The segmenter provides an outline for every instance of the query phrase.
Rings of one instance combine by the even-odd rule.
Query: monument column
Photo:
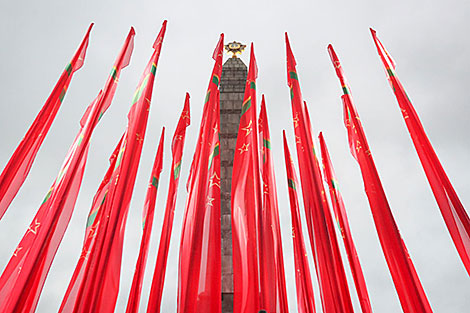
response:
[[[231,213],[231,185],[233,161],[237,137],[242,104],[247,74],[247,67],[240,59],[236,57],[236,53],[241,53],[245,46],[239,43],[233,42],[225,46],[226,50],[232,53],[233,57],[229,58],[223,66],[220,87],[220,117],[221,121],[220,125],[221,165],[221,224],[222,246],[222,313],[233,313],[233,277],[232,254]]]

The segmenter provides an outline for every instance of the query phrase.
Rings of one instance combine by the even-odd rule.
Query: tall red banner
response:
[[[260,217],[260,233],[264,234],[264,240],[259,253],[264,261],[260,265],[260,272],[261,290],[264,308],[268,312],[288,312],[288,304],[287,300],[285,276],[279,214],[276,185],[273,164],[270,135],[264,95],[263,94],[259,119],[259,133],[260,149],[262,153],[261,160],[262,165],[261,168],[263,184],[263,200],[262,213]]]
[[[89,40],[89,36],[94,23],[92,23],[78,49],[70,62],[66,67],[55,86],[46,102],[38,114],[22,140],[14,152],[0,176],[0,219],[1,219],[24,182],[31,168],[37,153],[49,130],[62,103],[74,73],[82,67],[85,58]]]
[[[289,194],[292,222],[292,235],[294,250],[295,276],[297,300],[297,313],[314,313],[315,309],[314,296],[308,260],[303,237],[299,207],[297,192],[298,182],[295,172],[293,161],[290,154],[285,133],[283,131],[285,162],[286,166],[288,190]]]
[[[222,69],[223,47],[223,33],[220,38],[213,55],[215,62],[206,96],[198,140],[190,171],[187,187],[189,192],[184,215],[180,246],[178,288],[178,313],[221,312],[221,245],[220,178],[220,147],[219,136],[220,124],[219,85]]]
[[[178,122],[172,141],[172,153],[173,159],[170,174],[169,186],[167,200],[164,217],[156,263],[153,277],[147,310],[150,313],[159,313],[160,309],[163,290],[170,242],[174,217],[178,186],[182,163],[183,150],[185,141],[186,129],[190,124],[190,118],[189,93],[186,93],[184,107]]]
[[[330,56],[341,84],[344,94],[341,98],[344,106],[344,121],[348,132],[348,136],[351,152],[360,165],[366,193],[369,201],[379,239],[403,309],[404,313],[428,312],[432,311],[405,245],[402,239],[391,211],[377,171],[358,115],[352,101],[351,93],[338,58],[331,45],[328,48]]]
[[[85,236],[81,254],[62,302],[59,312],[71,312],[77,299],[80,285],[79,283],[83,278],[86,268],[89,256],[96,241],[96,231],[99,223],[103,215],[103,204],[107,196],[111,181],[111,178],[115,168],[124,135],[122,136],[109,159],[110,164],[108,169],[93,199],[91,208],[87,219]]]
[[[355,245],[352,236],[348,220],[344,203],[340,192],[338,183],[324,138],[321,132],[319,136],[321,148],[322,161],[324,172],[324,177],[329,187],[331,200],[336,218],[343,240],[348,258],[360,305],[363,313],[371,313],[372,310],[364,277]]]
[[[470,276],[470,219],[451,183],[434,150],[427,136],[419,118],[395,71],[395,63],[391,57],[377,37],[375,31],[371,29],[372,35],[377,48],[378,52],[386,70],[388,79],[396,97],[405,122],[422,165],[447,227],[457,250],[467,272]]]
[[[233,164],[231,196],[232,240],[234,293],[234,313],[258,312],[262,307],[264,310],[263,296],[260,303],[260,291],[258,267],[258,245],[261,252],[265,243],[263,231],[258,232],[262,206],[259,159],[257,122],[256,107],[256,89],[257,67],[252,43],[250,61],[243,102]],[[260,263],[264,263],[264,256],[260,254]],[[262,290],[261,296],[265,295]]]
[[[9,262],[0,279],[0,301],[3,307],[3,312],[34,312],[48,272],[71,217],[82,179],[86,161],[91,136],[100,118],[111,103],[121,69],[127,66],[132,52],[134,31],[132,28],[115,64],[116,73],[107,80],[104,90],[100,92],[98,96],[88,107],[80,122],[81,128],[70,149],[55,181],[49,190],[35,217]]]
[[[149,246],[153,223],[155,210],[155,205],[160,176],[162,170],[163,156],[163,149],[165,128],[163,127],[154,163],[151,174],[143,210],[142,221],[143,232],[141,242],[140,248],[135,270],[127,305],[126,313],[137,313],[139,310],[142,286],[148,254]]]
[[[78,287],[77,296],[64,299],[62,306],[68,308],[66,312],[114,312],[119,287],[123,240],[129,205],[132,195],[146,129],[157,65],[166,28],[166,21],[163,22],[162,28],[153,46],[154,51],[145,69],[134,95],[128,117],[128,125],[121,143],[114,170],[111,176],[108,192],[102,207],[102,216],[93,235],[95,242],[87,258],[84,272],[80,280],[75,281],[75,286],[68,286],[73,290]]]
[[[296,64],[286,32],[287,67],[287,79],[291,97],[296,144],[302,187],[302,191],[311,246],[314,251],[314,255],[319,283],[323,309],[324,313],[337,312],[353,312],[348,286],[335,232],[331,214],[323,186],[321,172],[315,152],[312,136],[310,120],[306,104],[302,102],[302,97],[296,69]]]

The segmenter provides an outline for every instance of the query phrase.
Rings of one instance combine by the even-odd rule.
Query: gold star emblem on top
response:
[[[229,43],[226,45],[224,47],[227,52],[228,53],[232,53],[232,57],[235,58],[237,54],[241,54],[244,50],[246,47],[246,45],[244,45],[239,42],[234,41],[230,43]]]

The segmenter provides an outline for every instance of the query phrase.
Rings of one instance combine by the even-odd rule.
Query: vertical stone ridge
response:
[[[232,254],[231,213],[231,185],[233,160],[237,137],[242,104],[247,74],[247,66],[238,58],[229,58],[223,66],[220,86],[220,115],[221,121],[220,125],[221,165],[221,224],[222,246],[222,313],[233,313],[233,277]]]

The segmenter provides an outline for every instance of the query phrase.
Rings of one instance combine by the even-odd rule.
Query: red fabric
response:
[[[104,89],[87,109],[80,122],[81,128],[72,145],[56,180],[46,196],[34,219],[2,275],[0,279],[0,302],[5,303],[4,312],[34,312],[46,277],[56,252],[70,220],[81,182],[86,161],[90,138],[101,116],[111,101],[115,91],[115,78],[110,77]],[[123,66],[121,59],[133,42],[134,33],[132,29],[115,65],[117,78]]]
[[[37,153],[49,130],[59,109],[72,78],[75,71],[81,68],[84,62],[90,34],[93,22],[89,27],[85,36],[74,56],[63,72],[46,102],[11,157],[0,176],[0,219],[1,219],[19,190],[27,176],[34,161]]]
[[[150,240],[154,217],[156,199],[161,170],[162,170],[164,134],[165,128],[163,127],[159,145],[157,151],[150,179],[143,210],[143,218],[142,222],[143,226],[143,231],[140,248],[133,279],[129,296],[126,313],[137,313],[139,309],[142,286],[145,270],[148,255],[148,251]]]
[[[323,186],[321,172],[316,155],[312,137],[310,120],[306,104],[302,102],[302,97],[295,65],[296,64],[286,33],[287,65],[287,73],[291,96],[297,151],[305,210],[311,245],[313,251],[319,283],[323,309],[324,313],[337,312],[353,312],[349,291],[335,232],[331,214]]]
[[[220,124],[219,101],[219,92],[218,88],[222,71],[223,41],[224,36],[221,34],[214,56],[216,61],[211,76],[207,92],[196,150],[194,155],[187,186],[188,190],[188,196],[184,215],[180,246],[178,288],[178,313],[215,312],[221,312],[221,239],[220,206],[220,149],[219,134]]]
[[[324,177],[329,187],[331,200],[336,218],[346,250],[352,274],[362,311],[365,313],[371,313],[372,310],[364,277],[351,232],[343,200],[338,186],[338,182],[333,168],[325,141],[321,132],[319,138],[320,139],[322,159],[324,173]]]
[[[111,179],[120,149],[123,138],[122,136],[113,153],[109,159],[110,165],[93,199],[92,206],[87,221],[84,243],[83,244],[82,252],[62,302],[59,312],[71,312],[75,303],[80,287],[79,283],[82,279],[89,259],[89,255],[96,241],[96,230],[101,219],[102,219],[103,213],[102,207],[108,192]]]
[[[419,118],[416,112],[395,72],[395,64],[377,37],[375,31],[371,30],[373,38],[378,50],[381,59],[387,72],[387,76],[396,97],[405,122],[432,190],[450,234],[468,274],[470,275],[470,219],[452,185],[433,148],[427,136]]]
[[[283,131],[285,161],[287,176],[287,180],[290,204],[292,221],[292,235],[294,250],[295,274],[297,301],[297,313],[314,313],[315,309],[314,296],[308,260],[303,237],[297,192],[298,182],[294,167],[293,161],[290,154],[285,133]]]
[[[264,240],[259,253],[263,258],[264,262],[260,263],[260,275],[262,296],[264,304],[264,309],[268,312],[288,312],[288,307],[283,256],[281,235],[275,178],[274,172],[269,128],[266,110],[264,94],[262,98],[259,120],[259,138],[261,147],[262,155],[261,159],[262,165],[261,169],[263,182],[263,204],[262,213],[260,219],[260,233],[264,234]]]
[[[258,230],[262,229],[258,223],[261,219],[262,202],[260,176],[256,106],[256,78],[257,66],[252,43],[248,74],[245,87],[245,91],[233,163],[231,197],[233,271],[234,293],[234,313],[242,313],[255,312],[266,307],[262,297],[267,293],[262,285],[261,298],[260,302],[260,289],[258,273],[258,246],[261,252],[265,243],[264,232]],[[260,254],[260,264],[264,264],[266,255]]]
[[[107,171],[104,178],[97,191],[93,199],[92,206],[88,215],[86,228],[84,242],[84,246],[87,241],[89,237],[93,235],[96,229],[97,224],[100,219],[100,209],[105,199],[109,188],[109,184],[115,165],[117,156],[118,156],[124,135],[123,134],[115,149],[113,153],[109,158],[110,166]]]
[[[413,312],[432,312],[432,311],[418,277],[412,262],[394,219],[387,200],[379,177],[358,115],[352,101],[347,83],[340,62],[330,45],[329,50],[331,58],[345,93],[342,97],[344,108],[344,121],[347,129],[350,148],[353,155],[359,163],[363,177],[365,189],[370,205],[380,242],[400,300],[404,313]]]
[[[63,300],[66,302],[71,301],[69,312],[114,312],[119,286],[123,240],[127,215],[139,162],[146,129],[152,94],[154,80],[162,42],[166,28],[166,20],[158,36],[160,39],[146,67],[136,90],[128,116],[128,125],[120,147],[115,168],[111,177],[108,193],[102,207],[102,217],[97,226],[95,243],[88,257],[83,279],[77,282],[79,288],[77,297]]]
[[[168,194],[160,240],[158,252],[147,309],[147,312],[158,313],[160,309],[168,256],[174,216],[177,194],[180,172],[182,164],[182,157],[185,139],[186,129],[190,124],[189,93],[186,93],[186,97],[183,110],[180,117],[173,137],[172,146],[172,153],[173,157],[170,175]]]

